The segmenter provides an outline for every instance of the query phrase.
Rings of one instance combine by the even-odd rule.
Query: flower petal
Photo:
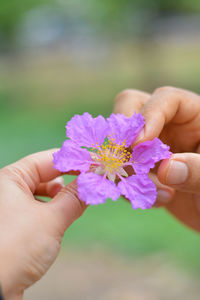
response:
[[[98,117],[94,118],[88,113],[84,113],[83,115],[76,115],[68,122],[66,126],[67,132],[67,137],[68,137],[77,144],[81,146],[88,147],[92,147],[92,145],[96,145],[98,142],[100,146],[104,141],[108,133],[108,125],[105,119],[100,115]]]
[[[156,162],[157,162],[163,159],[169,158],[171,157],[171,153],[169,150],[169,146],[163,144],[161,140],[157,138],[155,138],[151,141],[147,141],[143,143],[139,144],[134,148],[132,153],[133,167],[136,173],[148,173],[150,169],[154,167]]]
[[[87,204],[93,204],[91,205],[103,203],[105,202],[107,198],[110,198],[115,201],[119,198],[120,194],[120,193],[116,185],[112,182],[97,174],[90,172],[91,173],[83,174],[79,175],[77,180],[78,188],[79,198]]]
[[[155,184],[149,179],[148,175],[139,175],[141,176],[135,175],[133,175],[119,182],[118,186],[121,193],[123,195],[128,199],[129,199],[132,205],[132,208],[135,209],[139,208],[144,209],[151,208],[154,203],[155,203],[157,194]]]
[[[59,151],[54,153],[53,156],[54,157],[53,162],[55,166],[54,167],[60,171],[63,172],[67,172],[73,170],[77,170],[82,172],[87,171],[89,170],[90,166],[90,165],[95,162],[91,159],[90,153],[88,150],[84,149],[81,148],[69,140],[66,140]]]
[[[120,144],[122,144],[125,139],[125,146],[128,147],[132,144],[133,141],[137,136],[140,131],[144,125],[144,117],[140,114],[136,114],[136,113],[131,117],[129,118],[122,114],[111,114],[111,116],[107,119],[109,126],[110,130],[109,134],[115,139],[115,143]]]

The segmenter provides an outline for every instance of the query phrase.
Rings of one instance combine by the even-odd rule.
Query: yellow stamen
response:
[[[131,157],[131,153],[125,148],[125,139],[122,144],[123,145],[119,145],[115,143],[115,139],[111,137],[108,141],[108,143],[100,146],[97,143],[97,152],[98,156],[97,161],[101,163],[103,166],[106,172],[111,173],[117,173],[118,169],[124,165],[124,163],[128,162]]]

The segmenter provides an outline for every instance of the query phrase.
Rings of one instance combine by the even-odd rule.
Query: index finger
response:
[[[145,123],[144,134],[137,142],[141,142],[145,140],[150,140],[154,138],[159,136],[164,126],[170,122],[181,125],[189,122],[195,119],[199,115],[200,111],[200,96],[192,92],[186,90],[170,87],[164,87],[156,90],[142,108],[141,112],[145,118]]]
[[[114,112],[115,114],[118,113],[124,114],[125,116],[130,117],[135,113],[133,112],[139,113],[144,104],[146,103],[150,96],[150,95],[145,92],[133,89],[127,89],[119,93],[115,99],[114,106]]]

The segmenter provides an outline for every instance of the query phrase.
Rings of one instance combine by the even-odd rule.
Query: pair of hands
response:
[[[24,290],[38,280],[49,268],[57,256],[60,248],[62,238],[65,231],[71,224],[75,220],[84,212],[86,205],[78,199],[75,181],[65,187],[58,171],[52,167],[52,154],[55,150],[46,151],[28,156],[19,161],[0,170],[0,203],[1,211],[0,215],[1,233],[0,256],[0,280],[5,298],[9,300],[15,300],[22,299]],[[114,112],[131,116],[135,111],[143,114],[146,120],[145,128],[138,138],[137,143],[158,137],[165,143],[171,146],[171,151],[175,153],[170,160],[166,160],[150,175],[156,184],[158,189],[157,206],[163,206],[184,223],[195,230],[200,231],[200,158],[199,152],[200,128],[200,97],[188,91],[167,87],[158,89],[151,95],[139,91],[127,90],[118,95],[115,102]],[[51,201],[47,203],[35,200],[37,195],[51,197]]]

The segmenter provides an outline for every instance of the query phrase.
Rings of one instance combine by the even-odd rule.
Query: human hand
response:
[[[171,151],[174,153],[171,158],[162,162],[158,169],[156,177],[155,172],[150,175],[156,184],[158,189],[158,194],[156,206],[164,206],[178,219],[188,226],[200,232],[200,143],[200,96],[189,91],[171,87],[162,87],[154,91],[152,95],[135,90],[126,90],[119,94],[115,101],[114,113],[123,113],[129,117],[135,112],[142,113],[145,118],[146,124],[144,130],[133,144],[136,144],[158,137],[165,143],[170,146]]]
[[[15,163],[8,166],[0,170],[0,234],[1,238],[0,249],[0,281],[5,299],[12,300],[22,299],[24,290],[42,277],[57,257],[65,230],[84,212],[86,205],[78,199],[75,181],[64,187],[60,175],[59,171],[53,168],[52,159],[52,154],[56,150],[49,150],[28,156]],[[47,196],[53,199],[49,202],[37,201],[34,195]]]

